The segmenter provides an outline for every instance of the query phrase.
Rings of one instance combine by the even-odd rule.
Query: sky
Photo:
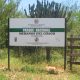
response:
[[[21,3],[20,4],[19,9],[24,8],[28,8],[28,4],[31,4],[36,3],[36,0],[21,0]],[[60,2],[58,3],[65,1],[63,0],[55,0],[56,2]],[[50,2],[54,0],[48,0]],[[41,1],[43,0],[38,0]]]
[[[29,8],[28,10],[28,5],[31,4],[36,3],[36,0],[21,0],[20,7],[19,5],[19,10],[24,10],[25,8],[28,12]],[[54,0],[56,2],[65,4],[63,3],[65,3],[69,5],[70,3],[73,4],[75,3],[75,1],[80,5],[80,0]],[[48,0],[49,2],[54,1],[52,0]],[[41,1],[43,0],[38,0]]]

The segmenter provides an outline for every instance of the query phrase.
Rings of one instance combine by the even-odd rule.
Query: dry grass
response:
[[[7,58],[1,59],[0,60],[0,75],[1,75],[3,79],[0,78],[0,80],[80,80],[80,71],[79,73],[80,69],[80,66],[76,65],[76,67],[74,64],[73,69],[73,71],[71,71],[69,70],[69,66],[67,66],[67,68],[64,72],[63,67],[63,59],[61,58],[59,58],[59,60],[54,60],[56,61],[51,63],[53,64],[49,63],[51,64],[48,64],[45,62],[40,63],[36,64],[29,64],[21,61],[21,59],[13,57],[11,57],[11,71],[8,71],[7,68]],[[49,66],[47,65],[52,66],[53,66],[59,71],[58,74],[53,74],[55,73],[51,74],[47,71],[46,70],[46,66]],[[58,59],[58,57],[56,58]]]
[[[7,76],[7,80],[79,80],[80,79],[79,75],[80,74],[76,72],[79,72],[74,69],[71,73],[71,70],[70,72],[68,68],[66,71],[62,72],[61,72],[58,74],[50,74],[47,72],[39,72],[41,73],[38,72],[39,73],[32,72],[27,71],[29,72],[25,71],[27,70],[23,71],[22,72],[21,68],[26,65],[28,65],[28,67],[33,66],[33,68],[34,68],[38,67],[36,68],[45,70],[47,64],[46,63],[38,64],[32,64],[34,65],[28,64],[22,64],[18,59],[14,58],[12,58],[11,61],[12,62],[11,65],[11,71],[9,71],[5,69],[7,66],[8,65],[4,65],[5,62],[7,61],[3,61],[3,65],[2,63],[0,66],[1,69],[0,70],[1,73],[0,74],[3,74],[6,78]],[[62,71],[64,69],[61,67],[57,67],[57,69]],[[37,72],[37,70],[35,71]],[[78,70],[78,67],[77,68]]]
[[[6,77],[10,80],[79,80],[80,78],[78,77],[77,79],[77,76],[70,73],[65,72],[60,74],[55,75],[53,74],[38,74],[26,72],[14,71],[9,71],[11,72],[7,71],[2,72],[4,73]]]

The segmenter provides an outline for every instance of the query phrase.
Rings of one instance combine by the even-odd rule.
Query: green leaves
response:
[[[6,46],[7,45],[8,37],[8,18],[15,17],[17,17],[21,15],[21,12],[16,11],[18,10],[18,8],[20,0],[15,0],[17,1],[12,0],[6,1],[8,0],[0,0],[0,46],[4,46],[5,45]]]
[[[65,6],[63,6],[59,3],[57,3],[53,1],[51,3],[47,1],[45,1],[45,0],[41,2],[38,0],[37,0],[37,4],[36,5],[34,4],[31,6],[29,3],[29,11],[30,17],[42,18],[40,17],[49,18],[47,17],[51,18],[54,17],[52,18],[56,18],[59,17],[57,18],[64,17],[67,15],[67,7]]]

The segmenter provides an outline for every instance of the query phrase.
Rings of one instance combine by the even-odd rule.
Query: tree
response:
[[[79,35],[80,33],[80,26],[79,28],[80,24],[80,9],[78,1],[74,0],[70,0],[68,1],[66,0],[64,4],[65,5],[69,6],[68,7],[68,12],[72,11],[71,12],[71,15],[67,23],[67,27],[68,31],[67,29],[68,33],[67,35],[68,37],[73,34],[74,35]]]
[[[29,14],[31,18],[66,18],[67,16],[67,23],[68,21],[69,20],[71,15],[71,11],[68,11],[68,7],[65,6],[60,3],[57,3],[53,1],[50,3],[49,1],[43,0],[45,1],[41,0],[43,1],[41,2],[38,0],[37,0],[37,4],[35,5],[36,4],[30,5],[29,3]],[[46,55],[47,61],[50,61],[50,48],[47,49],[46,47],[46,49],[47,57]]]
[[[15,17],[20,17],[21,13],[19,11],[18,13],[18,8],[20,1],[19,0],[13,1],[15,0],[0,0],[0,47],[3,46],[7,46],[8,40],[8,18]]]

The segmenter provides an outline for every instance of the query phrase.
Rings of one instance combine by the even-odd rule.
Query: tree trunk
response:
[[[51,57],[50,54],[50,48],[48,46],[46,49],[46,58],[47,62],[50,62]]]

